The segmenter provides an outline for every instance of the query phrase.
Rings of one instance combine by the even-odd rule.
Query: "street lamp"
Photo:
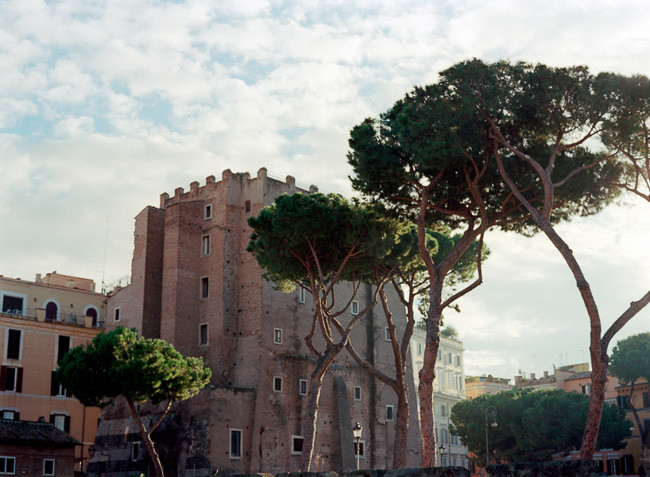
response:
[[[362,428],[358,420],[352,430],[354,438],[356,439],[356,452],[357,470],[359,470],[360,466],[360,441],[362,430]]]
[[[494,406],[488,406],[485,411],[485,422],[486,444],[486,468],[489,463],[489,446],[488,431],[489,427],[497,427],[496,417],[497,411]],[[491,424],[488,424],[488,416],[491,416],[493,421]]]
[[[439,448],[440,454],[440,464],[442,467],[442,460],[444,453],[444,452],[446,448],[444,444],[440,444]]]

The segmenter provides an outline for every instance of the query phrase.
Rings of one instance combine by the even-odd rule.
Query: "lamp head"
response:
[[[355,425],[352,430],[354,438],[358,440],[361,436],[362,430],[363,429],[359,422],[357,421],[355,424]]]

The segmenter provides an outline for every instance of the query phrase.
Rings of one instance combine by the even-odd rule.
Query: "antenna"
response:
[[[106,214],[106,231],[105,235],[104,254],[103,260],[102,277],[102,282],[101,289],[103,294],[107,293],[106,292],[105,283],[105,276],[107,256],[107,248],[109,233],[109,226],[111,218],[111,214]]]

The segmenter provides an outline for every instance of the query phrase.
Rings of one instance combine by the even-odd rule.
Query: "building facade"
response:
[[[650,474],[650,436],[650,402],[650,385],[645,379],[639,379],[635,384],[633,393],[630,400],[631,385],[619,386],[616,389],[618,402],[620,406],[625,408],[627,419],[632,423],[631,430],[631,436],[626,439],[626,446],[622,452],[621,467],[622,472],[630,474],[640,472],[640,467],[644,466],[645,472]],[[643,429],[647,433],[646,439],[645,450],[642,444],[642,433],[639,427],[639,423],[635,417],[632,408],[634,408]]]
[[[440,342],[435,370],[436,378],[434,382],[434,415],[436,439],[438,447],[439,465],[468,467],[467,447],[459,440],[458,436],[452,435],[449,429],[451,409],[456,402],[466,398],[465,387],[464,361],[463,354],[464,350],[463,345],[456,335],[449,337],[440,337]],[[418,388],[418,374],[423,365],[426,331],[420,328],[415,328],[410,348],[413,362],[414,389]],[[419,412],[419,402],[416,408],[412,412]]]
[[[100,409],[84,407],[56,382],[54,375],[58,360],[69,350],[76,346],[86,344],[100,331],[99,324],[103,315],[105,296],[94,292],[93,281],[54,273],[43,278],[38,274],[34,282],[0,276],[0,302],[2,309],[0,316],[0,349],[2,353],[2,364],[0,370],[0,419],[34,421],[42,417],[83,444],[77,448],[76,458],[88,457],[87,448],[93,441]]]
[[[488,376],[469,376],[465,378],[466,396],[467,398],[472,399],[484,394],[496,394],[511,389],[513,386],[509,384],[510,380],[505,378],[497,378],[490,375]]]
[[[194,181],[187,192],[178,187],[173,196],[162,194],[159,208],[147,207],[136,217],[131,284],[111,295],[107,303],[107,328],[121,325],[136,328],[144,337],[165,339],[186,355],[202,357],[212,371],[212,383],[196,397],[175,406],[155,438],[164,443],[166,431],[173,437],[176,451],[162,457],[174,476],[190,469],[199,476],[215,470],[239,473],[297,471],[303,442],[304,415],[303,410],[313,359],[303,341],[310,328],[314,308],[310,294],[301,289],[285,294],[274,290],[273,284],[265,281],[254,257],[246,251],[250,233],[247,219],[273,203],[279,194],[316,192],[315,186],[301,191],[290,176],[284,181],[271,179],[263,168],[254,176],[225,170],[219,182],[211,175],[203,186]],[[321,393],[315,450],[315,470],[346,470],[356,465],[352,427],[357,420],[364,427],[359,452],[362,468],[387,468],[392,460],[396,398],[393,391],[365,373],[344,351],[330,368]],[[145,465],[144,453],[127,412],[119,406],[104,411],[95,445],[100,452],[110,453],[110,459],[101,459],[105,471],[119,472]],[[385,339],[385,328],[379,311],[372,311],[356,325],[351,339],[360,355],[389,374],[394,367],[390,344]],[[371,287],[362,287],[342,319],[349,319],[365,307],[373,295]],[[419,464],[419,442],[410,440],[408,457],[410,466]],[[352,287],[343,283],[337,290],[337,304],[350,300]],[[396,297],[391,301],[396,321],[405,323],[403,307]]]

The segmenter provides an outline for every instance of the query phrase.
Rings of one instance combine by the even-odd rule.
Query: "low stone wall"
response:
[[[342,477],[470,477],[470,472],[466,469],[462,467],[435,467],[433,468],[412,468],[389,470],[358,470],[348,472],[339,475]],[[263,473],[251,474],[234,474],[229,477],[339,477],[338,473],[332,472],[296,472],[292,473],[280,473],[275,475]]]
[[[576,461],[561,461],[505,464],[489,465],[486,469],[490,477],[591,477],[595,477],[601,474],[599,463],[595,461],[578,460]]]

